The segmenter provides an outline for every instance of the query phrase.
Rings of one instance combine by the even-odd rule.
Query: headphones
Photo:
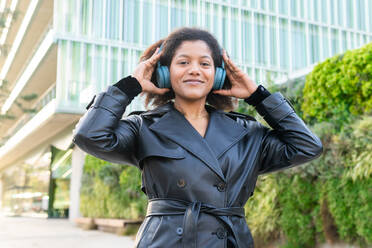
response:
[[[162,66],[159,61],[157,62],[156,77],[158,85],[156,85],[160,88],[171,88],[170,75],[169,70],[167,66]],[[226,72],[224,68],[225,67],[223,59],[222,58],[222,62],[221,67],[216,67],[215,75],[214,79],[213,90],[217,90],[222,89],[226,76]],[[158,52],[158,53],[162,50],[163,46],[163,43],[162,43]]]

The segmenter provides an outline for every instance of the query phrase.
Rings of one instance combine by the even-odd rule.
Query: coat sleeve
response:
[[[109,86],[106,92],[103,92],[95,96],[93,103],[89,107],[88,111],[84,115],[79,121],[75,128],[72,141],[84,151],[94,156],[107,161],[117,163],[128,164],[138,166],[138,161],[135,155],[135,151],[137,146],[137,136],[142,123],[141,117],[137,115],[130,116],[122,119],[122,115],[132,99],[117,87],[113,86]]]
[[[277,171],[283,169],[292,167],[312,160],[320,156],[323,150],[322,144],[319,138],[311,132],[300,117],[295,112],[293,108],[287,100],[283,97],[281,93],[277,92],[267,97],[260,103],[256,107],[257,112],[259,113],[272,128],[272,129],[262,126],[263,132],[259,156],[259,174]]]

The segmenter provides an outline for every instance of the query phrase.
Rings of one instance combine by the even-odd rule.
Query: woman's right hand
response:
[[[142,92],[152,93],[161,95],[169,91],[171,89],[165,88],[158,88],[152,81],[151,83],[151,78],[158,60],[159,60],[160,56],[161,56],[162,52],[158,53],[159,48],[157,48],[153,55],[148,59],[139,63],[132,74],[133,75],[131,76],[136,78],[140,84],[142,88]]]

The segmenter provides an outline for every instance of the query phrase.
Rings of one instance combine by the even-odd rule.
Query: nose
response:
[[[190,65],[189,74],[194,75],[199,75],[200,73],[200,68],[198,63],[191,63]]]

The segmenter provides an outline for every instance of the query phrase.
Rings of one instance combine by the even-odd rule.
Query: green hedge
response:
[[[83,216],[101,218],[115,218],[134,219],[143,218],[145,215],[147,203],[147,199],[141,190],[141,175],[139,170],[133,166],[112,164],[101,160],[89,155],[87,155],[83,172],[83,175],[81,191],[80,209]]]
[[[351,116],[357,116],[372,111],[372,42],[360,48],[353,50],[347,51],[343,54],[332,57],[317,65],[311,73],[306,77],[306,84],[303,93],[303,97],[304,101],[302,105],[302,109],[304,113],[304,117],[308,120],[314,118],[319,121],[333,121],[340,124],[350,121]]]

